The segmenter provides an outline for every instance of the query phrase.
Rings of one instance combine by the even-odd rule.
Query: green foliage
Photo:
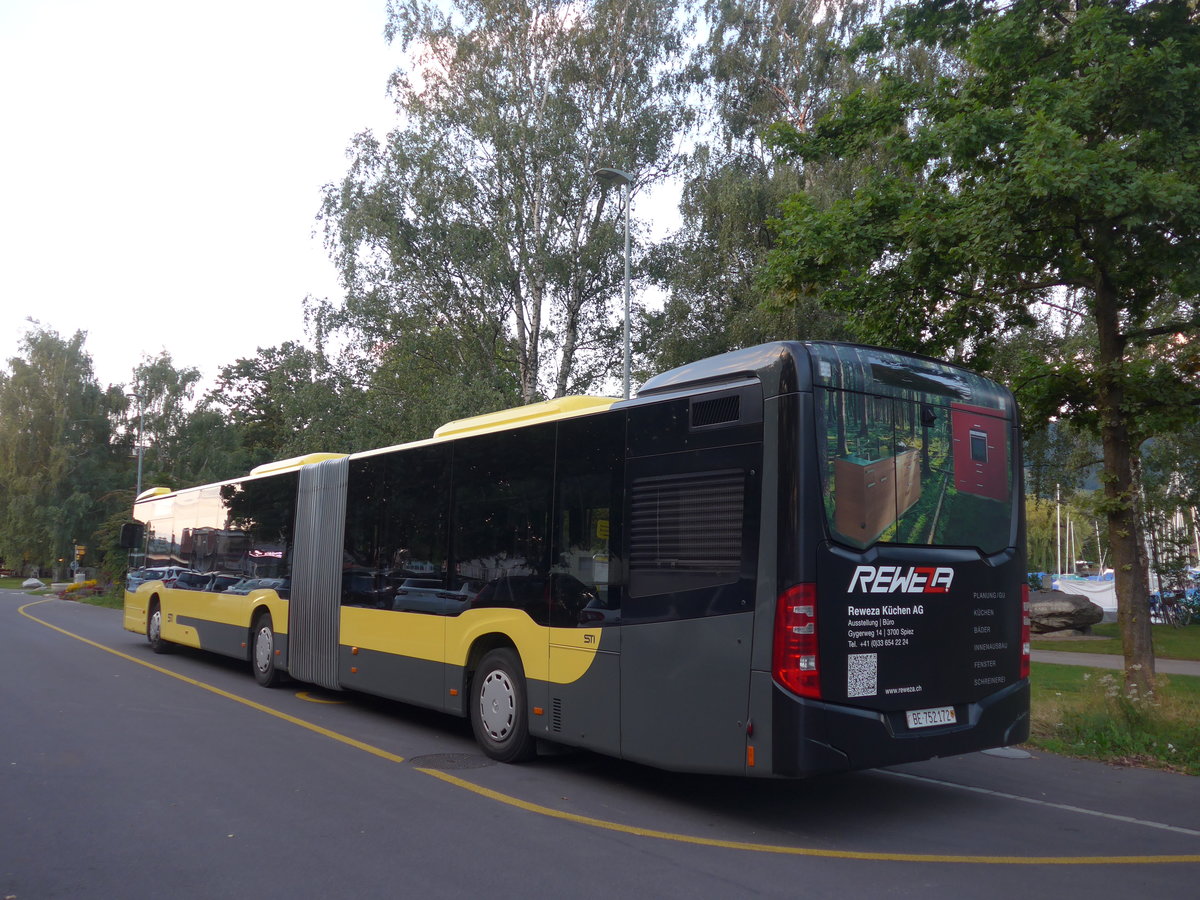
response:
[[[88,544],[95,527],[109,515],[116,501],[111,492],[119,483],[128,458],[114,437],[114,425],[125,402],[118,389],[103,390],[93,377],[91,360],[83,348],[85,336],[79,331],[67,340],[50,330],[36,327],[23,338],[20,355],[8,360],[9,371],[0,373],[0,554],[11,567],[24,570],[34,567],[64,571],[76,543]]]
[[[131,489],[115,491],[108,499],[112,511],[108,518],[95,530],[90,539],[96,550],[92,562],[98,570],[100,584],[117,589],[123,589],[124,581],[128,568],[128,551],[119,546],[121,526],[130,521],[135,489]]]
[[[246,472],[247,454],[242,451],[242,438],[236,427],[231,428],[221,415],[210,406],[211,400],[197,404],[193,398],[201,376],[195,368],[175,369],[170,354],[163,352],[156,357],[144,359],[133,371],[131,418],[126,430],[144,445],[142,486],[183,487],[202,482],[222,480]]]
[[[323,328],[339,331],[362,371],[385,367],[398,373],[415,355],[452,347],[452,358],[416,367],[440,376],[434,402],[457,394],[456,387],[477,379],[484,385],[474,399],[516,396],[523,402],[593,389],[619,366],[618,335],[611,303],[621,296],[621,209],[616,194],[599,188],[592,174],[602,166],[633,172],[640,188],[669,172],[677,127],[690,111],[678,102],[673,61],[682,48],[675,2],[598,0],[574,5],[548,0],[461,0],[451,5],[411,0],[390,4],[388,34],[406,54],[406,65],[391,79],[399,123],[383,140],[368,132],[354,139],[351,170],[340,185],[327,187],[322,215],[328,243],[348,291],[345,304],[316,310]]]
[[[928,47],[955,60],[941,79],[917,79],[888,56],[866,60],[878,83],[839,98],[833,110],[808,131],[783,122],[773,132],[778,147],[801,166],[849,157],[872,160],[854,194],[829,202],[805,192],[785,204],[769,266],[778,306],[817,301],[845,312],[859,339],[955,358],[986,371],[1004,336],[1017,328],[1044,336],[1043,348],[1006,367],[1019,375],[1026,416],[1044,422],[1057,415],[1097,437],[1103,452],[1104,502],[1127,644],[1138,659],[1149,652],[1146,580],[1138,513],[1137,453],[1145,437],[1194,423],[1200,404],[1200,306],[1200,23],[1192,4],[1179,0],[1140,3],[1099,0],[1020,0],[1006,5],[928,0],[896,10],[862,48]],[[1146,666],[1126,672],[1129,679],[1145,682],[1150,672]]]
[[[996,338],[1016,325],[1032,325],[1029,304],[1052,299],[1061,287],[1088,293],[1105,280],[1138,328],[1167,294],[1195,297],[1200,216],[1197,141],[1200,76],[1197,29],[1185,3],[1110,4],[1061,2],[1006,5],[922,3],[900,11],[880,34],[903,46],[934,41],[961,61],[961,75],[925,82],[882,60],[875,63],[878,85],[842,97],[833,113],[807,132],[782,123],[773,132],[779,147],[802,164],[861,155],[878,159],[856,194],[827,205],[807,193],[794,197],[782,216],[772,268],[779,302],[792,303],[819,290],[825,302],[852,314],[859,337],[986,364]]]
[[[763,263],[776,241],[769,222],[778,216],[786,198],[802,189],[824,196],[839,196],[852,190],[857,164],[845,159],[801,171],[779,162],[776,153],[763,143],[763,134],[770,123],[783,120],[805,127],[827,109],[831,95],[856,83],[857,73],[841,50],[870,14],[873,4],[853,2],[834,6],[803,0],[709,0],[704,6],[708,37],[693,55],[691,73],[707,113],[700,121],[699,140],[688,160],[681,206],[684,227],[651,258],[654,276],[668,297],[663,309],[649,318],[645,349],[660,370],[739,347],[776,339],[847,337],[841,313],[814,303],[798,303],[787,309],[765,308],[760,280]]]
[[[1195,723],[1200,715],[1200,678],[1185,676],[1162,677],[1154,694],[1146,694],[1122,685],[1115,673],[1095,669],[1034,663],[1032,674],[1032,720],[1030,744],[1056,753],[1119,763],[1168,768],[1190,774],[1200,774],[1200,744],[1195,739]]]
[[[260,348],[256,357],[239,359],[221,368],[215,388],[209,392],[198,415],[203,420],[211,417],[215,431],[217,421],[227,421],[233,428],[241,446],[227,448],[228,472],[223,478],[244,473],[254,466],[310,452],[348,452],[367,447],[356,441],[355,393],[345,378],[334,371],[321,352],[288,340],[277,347]]]

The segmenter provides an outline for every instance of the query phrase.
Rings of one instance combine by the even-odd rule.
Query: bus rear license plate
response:
[[[907,723],[909,728],[913,729],[951,724],[955,724],[957,720],[954,706],[916,710],[911,710],[906,712]]]

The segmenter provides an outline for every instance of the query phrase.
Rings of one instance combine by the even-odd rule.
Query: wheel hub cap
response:
[[[515,693],[511,682],[503,672],[491,672],[485,678],[480,689],[480,698],[481,720],[485,730],[492,739],[498,741],[503,740],[511,730],[515,713]]]
[[[255,644],[255,663],[259,670],[265,672],[269,667],[273,650],[273,641],[271,632],[267,629],[263,629],[258,632]]]

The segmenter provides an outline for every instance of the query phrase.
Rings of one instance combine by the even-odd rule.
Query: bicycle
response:
[[[1151,595],[1150,619],[1152,624],[1165,624],[1175,628],[1181,628],[1189,625],[1193,617],[1193,611],[1191,605],[1184,602],[1183,594],[1165,593]]]

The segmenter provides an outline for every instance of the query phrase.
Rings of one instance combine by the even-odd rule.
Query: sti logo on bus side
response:
[[[859,591],[871,593],[946,593],[950,588],[954,575],[954,570],[946,567],[924,567],[876,566],[859,565],[855,570],[850,581],[848,593]]]

